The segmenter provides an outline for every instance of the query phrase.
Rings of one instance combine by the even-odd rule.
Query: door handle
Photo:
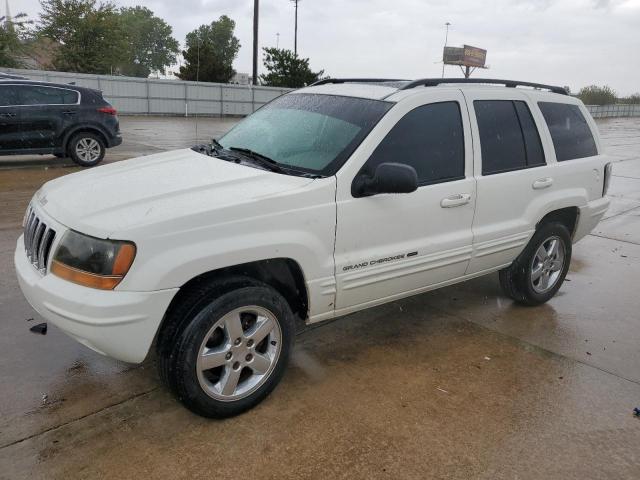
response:
[[[553,179],[549,177],[544,178],[538,179],[533,182],[532,187],[534,189],[542,189],[550,187],[553,183]]]
[[[0,115],[0,116],[5,117],[7,117],[12,118],[16,116],[16,114],[14,113],[3,113],[1,114]]]
[[[469,203],[471,199],[471,195],[465,193],[463,194],[458,194],[452,195],[441,200],[441,208],[450,208],[464,205]]]
[[[63,111],[63,114],[68,115],[76,115],[77,112],[75,111]]]

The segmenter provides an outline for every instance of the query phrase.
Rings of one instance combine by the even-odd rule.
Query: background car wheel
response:
[[[532,306],[541,304],[552,298],[562,285],[570,265],[572,250],[571,238],[568,229],[562,223],[550,223],[540,227],[533,236],[529,243],[520,255],[511,266],[499,272],[500,283],[505,294],[519,303]]]
[[[79,165],[85,167],[94,166],[101,162],[105,155],[105,145],[103,140],[98,135],[87,132],[81,132],[73,137],[69,143],[68,148],[68,152],[73,161]]]
[[[160,374],[178,399],[193,412],[206,417],[223,418],[239,414],[258,404],[273,390],[283,376],[294,340],[295,330],[293,315],[287,302],[278,292],[266,285],[249,279],[236,278],[228,280],[235,288],[229,290],[220,282],[206,283],[184,297],[171,309],[165,322],[172,322],[176,327],[163,329],[158,344]]]

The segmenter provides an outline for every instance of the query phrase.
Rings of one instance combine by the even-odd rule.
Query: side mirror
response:
[[[359,174],[354,180],[352,186],[352,195],[355,197],[362,197],[385,193],[410,193],[418,189],[418,181],[417,174],[414,168],[408,165],[399,163],[382,163],[377,166],[374,176],[370,177],[364,174]]]

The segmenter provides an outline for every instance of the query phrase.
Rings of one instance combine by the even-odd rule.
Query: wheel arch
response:
[[[573,239],[578,223],[580,212],[579,208],[575,206],[574,206],[557,209],[547,213],[536,225],[536,230],[545,224],[557,222],[566,226],[569,231],[571,239]]]
[[[102,140],[104,144],[105,149],[108,148],[108,137],[106,133],[99,127],[92,125],[78,125],[80,126],[73,127],[65,133],[64,138],[62,145],[63,151],[66,152],[70,142],[74,135],[81,133],[90,133],[94,134],[99,135]]]
[[[309,296],[303,271],[298,262],[290,258],[273,258],[224,267],[199,274],[182,285],[167,308],[168,313],[188,296],[191,290],[197,288],[205,283],[226,278],[245,278],[263,283],[272,287],[282,295],[290,306],[297,320],[302,324],[309,316]],[[167,317],[166,312],[156,334],[157,337],[162,337],[164,332],[169,326],[166,321]],[[230,291],[236,288],[236,283],[231,283],[226,291]],[[224,288],[220,291],[227,293]]]

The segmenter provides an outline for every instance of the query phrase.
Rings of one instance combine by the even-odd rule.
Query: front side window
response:
[[[10,106],[19,105],[17,92],[15,86],[11,85],[0,85],[0,106]]]
[[[78,92],[71,90],[59,88],[53,88],[42,86],[24,86],[20,85],[18,89],[21,105],[55,105],[74,104],[78,102]]]
[[[225,148],[241,148],[248,149],[268,157],[282,165],[324,175],[333,175],[393,104],[376,100],[317,94],[289,94],[278,98],[260,109],[245,119],[218,141]]]
[[[395,125],[378,146],[364,166],[361,173],[372,177],[378,164],[390,162],[407,164],[417,171],[419,185],[432,184],[464,178],[465,159],[463,126],[458,102],[451,101],[425,105],[414,109],[408,113]]]
[[[522,101],[502,100],[475,100],[474,105],[481,143],[482,163],[482,175],[489,175],[533,167],[546,164],[540,138],[534,121],[526,103]]]
[[[549,102],[539,102],[538,105],[541,110],[549,129],[553,142],[556,153],[556,157],[558,161],[562,161],[593,156],[598,154],[596,146],[591,130],[582,113],[577,105]]]

